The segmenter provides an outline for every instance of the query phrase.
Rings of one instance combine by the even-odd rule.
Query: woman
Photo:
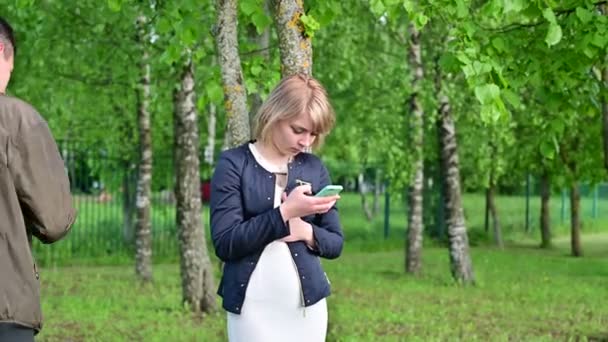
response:
[[[335,117],[325,91],[318,81],[306,75],[293,75],[282,80],[261,107],[256,116],[254,134],[255,140],[221,154],[211,182],[211,229],[213,242],[217,256],[225,262],[218,294],[223,297],[223,306],[227,313],[228,336],[230,341],[324,341],[327,329],[327,307],[325,299],[330,293],[329,281],[321,266],[319,257],[333,259],[340,255],[343,244],[343,236],[335,203],[340,196],[322,197],[311,196],[330,183],[328,171],[317,157],[305,151],[318,146],[333,127]]]

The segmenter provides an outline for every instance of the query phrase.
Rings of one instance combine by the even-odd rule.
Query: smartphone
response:
[[[316,197],[322,197],[333,196],[339,194],[343,189],[344,188],[340,185],[328,185],[315,194]]]

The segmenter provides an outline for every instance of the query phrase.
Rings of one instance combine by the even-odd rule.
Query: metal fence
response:
[[[75,144],[59,143],[70,180],[75,206],[78,211],[78,218],[69,235],[59,243],[43,246],[35,239],[33,247],[36,260],[42,264],[80,262],[84,259],[104,257],[132,258],[134,254],[135,194],[137,169],[132,158],[114,156],[102,149],[92,149]],[[174,258],[178,256],[175,217],[175,210],[173,161],[171,156],[154,156],[151,222],[154,258]],[[538,230],[540,218],[540,191],[537,183],[531,177],[528,182],[522,182],[520,190],[508,195],[497,194],[496,203],[499,210],[503,231],[518,230],[533,233]],[[583,219],[583,229],[599,229],[608,228],[608,184],[591,185],[581,184],[581,215]],[[379,223],[383,228],[381,233],[385,238],[389,236],[389,228],[405,227],[407,208],[403,201],[406,196],[390,196],[384,183],[377,183],[382,187],[379,193],[383,216]],[[436,186],[425,189],[425,230],[436,237],[445,236],[444,211],[441,202],[441,190]],[[464,195],[463,204],[468,227],[472,235],[484,233],[485,202],[484,193]],[[354,193],[350,199],[344,198],[341,207],[347,237],[365,238],[374,232],[364,228],[360,232],[355,230],[366,222],[363,218],[357,219],[362,212]],[[551,200],[551,221],[554,229],[567,229],[570,217],[568,191],[554,190]],[[203,208],[203,222],[208,222],[206,212]],[[369,183],[368,188],[373,190],[373,185]],[[390,237],[398,236],[391,232]]]
[[[60,142],[59,147],[65,162],[66,171],[69,176],[75,206],[78,211],[78,217],[70,232],[66,238],[52,245],[43,245],[35,239],[33,245],[34,255],[39,263],[44,264],[101,257],[132,257],[134,253],[135,195],[137,176],[137,170],[135,162],[129,158],[110,156],[104,149],[91,149],[77,144]],[[151,223],[154,257],[159,258],[177,255],[177,243],[175,219],[175,199],[172,191],[174,183],[172,158],[165,156],[155,156],[154,160],[153,187],[151,209]]]

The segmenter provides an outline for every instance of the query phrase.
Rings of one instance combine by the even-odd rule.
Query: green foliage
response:
[[[304,14],[299,18],[304,26],[305,33],[308,37],[312,38],[314,37],[314,33],[319,30],[320,26],[319,22],[315,20],[315,19],[312,15],[308,15]]]

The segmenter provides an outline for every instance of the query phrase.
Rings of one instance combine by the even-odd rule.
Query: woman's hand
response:
[[[284,221],[286,222],[293,218],[298,218],[314,214],[320,214],[325,213],[331,209],[335,203],[340,197],[339,195],[323,197],[319,197],[311,196],[311,189],[310,185],[302,185],[293,189],[287,197],[285,193],[282,196],[283,203],[280,206],[280,211]]]
[[[314,248],[315,246],[314,236],[312,226],[298,217],[289,220],[290,235],[281,239],[280,241],[285,242],[289,242],[302,241],[306,243],[310,248]]]

